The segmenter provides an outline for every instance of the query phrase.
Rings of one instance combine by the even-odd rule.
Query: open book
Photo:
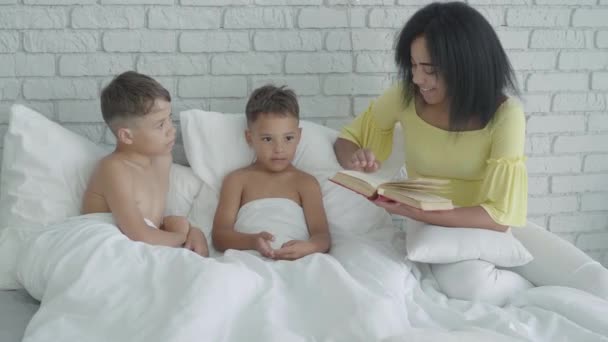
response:
[[[369,174],[357,171],[347,170],[340,171],[329,180],[372,199],[381,196],[391,200],[405,204],[424,210],[450,210],[454,208],[452,201],[436,194],[448,191],[449,180],[423,178],[409,179],[393,182],[387,181],[373,174]]]

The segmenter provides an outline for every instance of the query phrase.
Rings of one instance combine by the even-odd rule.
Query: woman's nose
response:
[[[421,74],[414,69],[412,69],[412,79],[413,83],[419,86],[419,85],[423,84],[423,78]]]

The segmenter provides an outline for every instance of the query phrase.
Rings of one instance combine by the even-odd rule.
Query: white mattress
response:
[[[34,313],[38,310],[39,302],[34,299],[24,290],[19,290],[15,291],[0,291],[0,341],[5,342],[17,342],[21,341],[26,327]]]

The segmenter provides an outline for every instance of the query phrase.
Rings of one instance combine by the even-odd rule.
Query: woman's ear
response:
[[[119,127],[121,128],[117,128],[116,134],[117,140],[121,143],[128,145],[133,144],[133,135],[130,129],[125,127]]]
[[[246,129],[244,133],[245,135],[246,141],[250,147],[251,145],[252,147],[252,142],[251,131],[248,129]]]

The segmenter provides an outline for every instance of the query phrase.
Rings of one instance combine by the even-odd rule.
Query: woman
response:
[[[452,188],[449,195],[458,208],[442,212],[422,211],[406,205],[378,200],[375,203],[393,214],[401,215],[429,224],[445,227],[464,227],[486,229],[504,232],[511,226],[519,227],[526,225],[527,203],[527,175],[524,153],[525,131],[525,116],[521,105],[507,93],[517,94],[513,71],[508,59],[493,28],[480,13],[463,3],[432,3],[414,14],[401,31],[396,47],[395,59],[400,71],[401,82],[381,95],[368,109],[343,130],[335,145],[336,156],[343,167],[368,172],[376,171],[391,152],[394,125],[399,121],[404,130],[408,177],[433,177],[450,179]],[[499,270],[485,261],[473,260],[447,264],[433,264],[432,270],[443,291],[451,297],[502,302],[513,293],[533,286],[523,276],[508,270]],[[498,276],[513,285],[509,293],[493,293],[484,279]],[[552,235],[550,239],[561,249],[544,258],[530,251],[537,260],[530,266],[537,267],[539,262],[555,262],[555,256],[564,253],[562,240]],[[467,287],[453,282],[454,276],[472,268],[477,270],[469,273],[478,275],[479,279],[468,279]],[[598,294],[608,299],[608,277],[604,268],[598,267],[605,285]],[[547,285],[545,279],[537,279],[523,268],[518,271],[537,285]],[[591,260],[575,248],[567,244],[570,254],[581,258],[581,263]]]

